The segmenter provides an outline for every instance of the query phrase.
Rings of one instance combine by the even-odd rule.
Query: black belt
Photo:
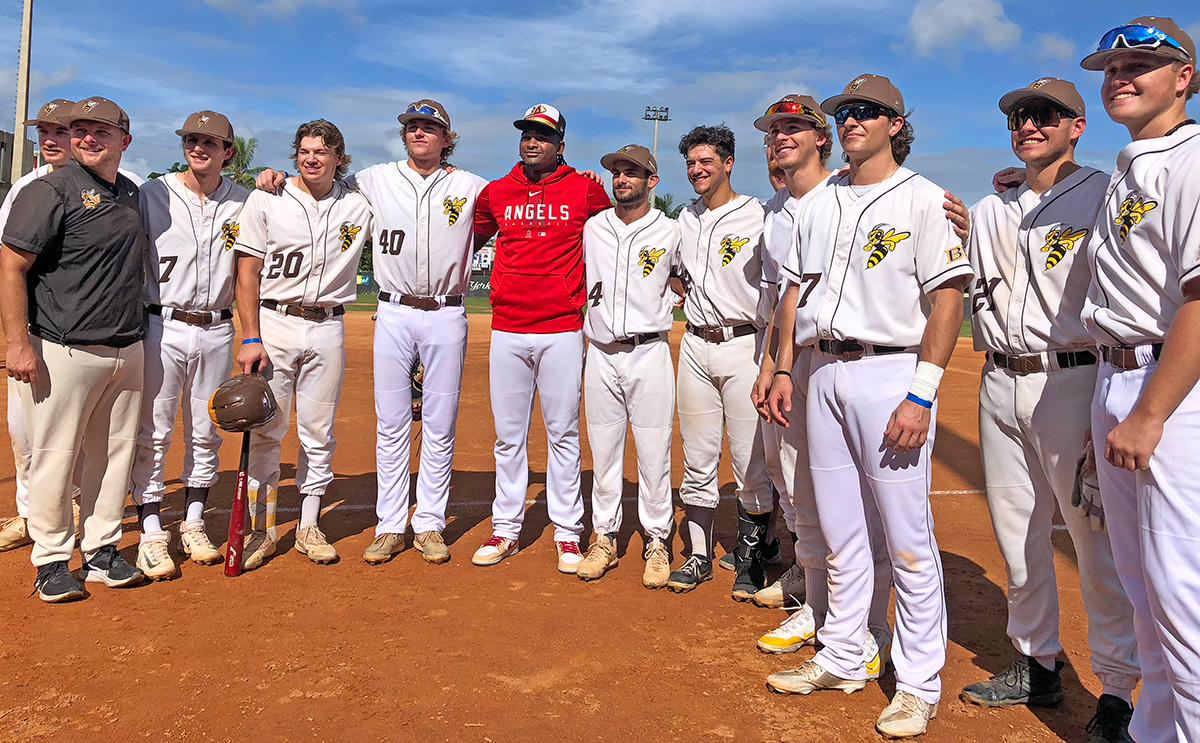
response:
[[[689,321],[686,325],[686,331],[711,343],[719,343],[736,338],[757,333],[758,329],[754,324],[746,324],[734,326],[699,327],[692,325]]]
[[[860,358],[869,352],[873,355],[884,355],[902,353],[909,349],[904,346],[892,346],[865,344],[854,339],[838,340],[820,339],[817,344],[817,348],[823,353],[844,359],[855,360]]]
[[[992,351],[991,358],[995,366],[1009,370],[1017,374],[1025,374],[1050,371],[1044,362],[1043,354],[1007,355]],[[1052,353],[1060,369],[1067,369],[1082,366],[1097,364],[1097,355],[1090,351],[1061,351]]]
[[[619,345],[635,347],[648,343],[661,340],[666,340],[666,332],[649,332],[621,339],[614,340],[613,343]]]
[[[232,319],[233,315],[231,309],[227,309],[207,311],[190,311],[169,307],[165,308],[161,305],[151,304],[145,308],[150,315],[162,316],[164,308],[170,310],[170,319],[191,325],[203,327],[214,323]]]
[[[398,303],[407,306],[426,311],[436,310],[444,306],[458,307],[463,306],[464,300],[463,295],[453,295],[447,296],[441,301],[435,297],[410,295],[399,295]],[[381,291],[377,294],[379,302],[391,302],[395,295],[386,291]]]
[[[1101,346],[1101,351],[1106,362],[1119,369],[1127,370],[1140,368],[1144,365],[1138,361],[1135,347],[1124,347]],[[1163,344],[1159,343],[1150,344],[1153,357],[1156,361],[1160,356]]]
[[[340,316],[346,312],[343,305],[337,305],[331,308],[319,306],[305,306],[281,303],[275,300],[266,299],[260,301],[260,306],[272,310],[276,310],[280,307],[284,308],[284,314],[298,317],[315,322],[320,322],[330,317]]]

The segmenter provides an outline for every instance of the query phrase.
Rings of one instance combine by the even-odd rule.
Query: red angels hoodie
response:
[[[517,163],[507,175],[486,185],[478,197],[475,210],[475,232],[489,237],[497,233],[491,278],[492,328],[505,332],[550,333],[574,331],[582,328],[585,293],[582,241],[583,227],[587,219],[612,205],[602,186],[564,164],[537,182],[527,179],[522,163]]]

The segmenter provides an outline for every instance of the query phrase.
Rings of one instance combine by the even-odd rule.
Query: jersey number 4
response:
[[[379,242],[381,255],[399,255],[405,236],[404,230],[382,230],[379,238]]]
[[[598,281],[594,286],[588,296],[588,298],[591,302],[591,307],[595,307],[600,304],[602,297],[602,282]]]

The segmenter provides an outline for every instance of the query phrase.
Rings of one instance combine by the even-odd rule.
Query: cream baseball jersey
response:
[[[953,279],[972,276],[966,251],[943,213],[944,190],[902,166],[888,178],[860,193],[843,176],[802,206],[797,219],[797,245],[780,270],[786,279],[800,286],[794,338],[798,345],[808,345],[823,339],[853,339],[870,344],[912,347],[920,347],[929,309],[924,295]]]
[[[627,225],[616,215],[615,209],[609,209],[590,218],[584,225],[583,245],[588,302],[584,325],[584,333],[592,341],[607,343],[646,333],[668,331],[673,321],[674,294],[669,287],[670,270],[678,263],[680,236],[678,224],[657,209],[651,209],[648,214]]]
[[[764,325],[767,319],[760,317],[759,308],[762,261],[763,206],[752,197],[740,195],[723,205],[710,211],[699,198],[680,212],[678,222],[681,235],[680,262],[687,275],[687,294],[684,305],[684,313],[689,322],[698,327],[734,326],[746,324]]]
[[[223,176],[217,189],[204,200],[182,184],[177,173],[168,173],[141,186],[139,192],[142,221],[149,238],[149,248],[146,255],[146,282],[144,298],[147,303],[194,311],[227,309],[232,305],[234,294],[235,245],[240,231],[239,218],[250,192]]]
[[[1108,184],[1108,176],[1094,168],[1082,167],[1039,195],[1026,186],[987,196],[971,208],[971,232],[968,245],[969,258],[975,278],[971,292],[971,321],[975,349],[1012,354],[1025,354],[1095,346],[1080,317],[1091,279],[1085,251]]]
[[[330,192],[318,201],[296,186],[289,177],[278,194],[255,190],[248,198],[242,213],[236,249],[264,259],[259,296],[281,303],[330,306],[350,302],[356,298],[357,270],[362,249],[373,229],[371,208],[365,197],[340,181],[334,183]]]
[[[1200,126],[1192,124],[1181,127],[1169,136],[1133,142],[1121,150],[1087,251],[1092,277],[1082,319],[1098,345],[1134,345],[1163,341],[1173,317],[1183,302],[1181,285],[1200,276]]]
[[[488,181],[461,169],[450,174],[442,169],[424,178],[403,161],[369,167],[349,177],[345,183],[365,196],[372,206],[374,217],[373,268],[376,280],[382,289],[394,293],[423,296],[464,295],[467,290],[470,276],[476,196]]]

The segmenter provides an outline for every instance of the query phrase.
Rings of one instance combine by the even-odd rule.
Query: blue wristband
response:
[[[241,344],[245,345],[253,343],[257,343],[261,344],[262,342],[261,338],[255,337],[251,338],[246,338],[242,340]]]
[[[932,409],[933,402],[921,398],[910,392],[907,394],[905,399],[928,409]]]

